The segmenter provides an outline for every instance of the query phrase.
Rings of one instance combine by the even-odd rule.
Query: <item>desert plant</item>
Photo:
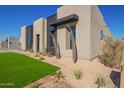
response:
[[[60,81],[65,79],[65,77],[62,72],[62,71],[59,70],[52,74],[54,77],[55,83],[59,82]]]
[[[44,58],[42,57],[38,58],[41,60],[44,60]]]
[[[37,54],[35,54],[34,57],[39,57],[39,55]]]
[[[108,83],[106,78],[104,76],[100,75],[101,76],[97,77],[97,79],[95,83],[96,84],[98,85],[98,88],[105,87],[107,84]]]
[[[52,54],[49,52],[47,53],[48,57],[52,57]]]
[[[32,83],[31,88],[37,88],[41,85],[37,82],[33,82],[35,83]]]
[[[98,57],[102,63],[106,66],[115,68],[119,68],[122,61],[124,48],[124,42],[123,44],[122,40],[118,39],[115,39],[111,37],[107,37],[105,40],[105,42],[103,46],[103,49],[102,54],[98,56]]]
[[[27,50],[30,52],[33,52],[33,48]]]
[[[33,48],[32,49],[31,47],[30,52],[33,52]]]
[[[47,48],[44,48],[41,53],[41,55],[46,56],[47,54]]]
[[[80,80],[82,77],[82,71],[80,70],[76,70],[75,72],[74,70],[74,75],[77,80]]]

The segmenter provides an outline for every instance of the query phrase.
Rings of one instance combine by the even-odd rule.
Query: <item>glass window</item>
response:
[[[76,40],[76,26],[74,25],[75,26],[71,26],[71,29],[74,36],[74,40]]]
[[[26,33],[26,48],[29,49],[30,49],[31,43],[31,33],[32,32],[28,31]]]
[[[70,49],[72,49],[72,37],[70,33]]]
[[[72,41],[73,43],[72,38],[71,32],[66,33],[68,34],[67,37],[67,49],[72,49],[73,44]],[[72,25],[71,28],[74,38],[75,42],[76,40],[76,25]]]
[[[105,39],[104,38],[104,32],[102,31],[101,30],[100,35],[101,40]]]

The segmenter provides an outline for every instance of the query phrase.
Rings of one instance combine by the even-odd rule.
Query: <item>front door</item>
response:
[[[40,35],[38,33],[36,37],[37,37],[37,47],[36,45],[37,49],[37,53],[39,50],[40,45],[39,47],[40,43],[39,45],[40,42]]]

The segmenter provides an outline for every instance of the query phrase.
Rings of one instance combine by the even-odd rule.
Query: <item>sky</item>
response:
[[[124,5],[122,6],[123,5],[118,6],[120,5],[116,6],[118,5],[107,5],[109,6],[106,5],[104,6],[99,6],[99,8],[103,16],[105,21],[111,32],[113,36],[113,37],[120,38],[124,37]]]
[[[13,36],[20,37],[20,28],[25,25],[29,25],[34,23],[32,22],[42,17],[43,18],[45,18],[55,13],[56,13],[57,8],[61,7],[59,6],[61,5],[54,6],[50,6],[42,5],[40,6],[0,6],[0,41],[5,39],[5,38],[9,36]]]
[[[42,17],[43,18],[45,18],[55,13],[58,7],[59,9],[60,5],[42,5],[40,6],[0,6],[0,41],[5,39],[5,38],[9,36],[13,36],[20,37],[20,28],[25,25],[29,25],[33,23],[33,21],[34,21]],[[99,6],[99,8],[103,16],[105,21],[106,21],[107,25],[109,28],[111,32],[114,37],[124,37],[124,6]]]

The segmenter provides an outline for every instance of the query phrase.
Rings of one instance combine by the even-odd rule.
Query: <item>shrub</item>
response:
[[[103,46],[103,49],[102,54],[98,56],[98,57],[102,63],[106,66],[115,68],[119,68],[122,61],[123,54],[122,56],[124,49],[124,42],[123,44],[122,40],[116,39],[111,38],[113,37],[107,37],[105,40],[105,42]]]
[[[97,77],[97,79],[95,83],[96,84],[98,85],[98,88],[103,87],[105,87],[107,84],[108,83],[105,77],[100,75],[101,76]]]
[[[55,82],[58,82],[65,79],[65,77],[61,71],[60,70],[54,73],[53,74]]]
[[[37,88],[41,85],[37,82],[36,82],[32,83],[31,89],[32,88]]]
[[[44,58],[42,57],[38,58],[41,60],[44,60]]]
[[[82,71],[80,70],[76,70],[75,72],[74,70],[74,75],[77,80],[80,80],[82,77]]]
[[[33,52],[33,48],[29,49],[27,49],[27,51],[32,52]]]
[[[47,54],[47,48],[44,48],[42,52],[41,51],[41,55],[46,56]]]
[[[34,57],[39,57],[39,55],[37,54],[35,54]]]
[[[52,57],[52,54],[49,52],[47,53],[48,57]]]

